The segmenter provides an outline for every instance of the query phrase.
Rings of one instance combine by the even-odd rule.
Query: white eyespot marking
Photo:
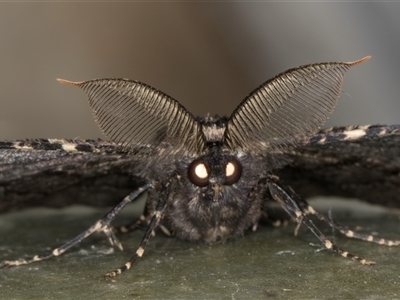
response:
[[[235,166],[232,162],[228,162],[228,164],[226,166],[226,175],[227,177],[232,176],[235,172],[236,171]]]
[[[196,176],[202,179],[206,178],[208,177],[208,173],[206,168],[204,164],[200,163],[195,167],[195,172]]]
[[[224,185],[232,185],[238,182],[241,176],[242,172],[242,167],[239,161],[234,157],[232,157],[227,163],[225,167],[225,174],[226,176]]]
[[[366,131],[362,129],[354,129],[356,130],[346,131],[342,133],[345,135],[345,140],[349,140],[356,139],[360,138],[366,135]]]
[[[208,171],[206,166],[202,161],[198,160],[195,160],[189,165],[188,170],[188,177],[190,181],[190,182],[199,187],[204,187],[208,185],[209,184],[209,180]]]

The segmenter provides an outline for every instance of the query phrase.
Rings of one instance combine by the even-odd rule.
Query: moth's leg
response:
[[[290,220],[286,218],[275,218],[270,216],[267,211],[262,211],[260,221],[264,222],[275,228],[284,227],[288,225]]]
[[[382,245],[391,246],[400,246],[400,240],[389,240],[373,236],[374,235],[360,233],[356,232],[341,225],[332,220],[333,219],[317,211],[304,200],[299,197],[289,186],[284,188],[288,194],[298,205],[301,209],[305,215],[313,215],[322,221],[326,222],[332,227],[336,229],[341,233],[347,237],[375,243]]]
[[[152,212],[156,209],[149,204],[155,202],[151,200],[152,194],[151,196],[149,192],[148,199],[148,200],[144,209],[144,211],[140,217],[136,219],[132,222],[122,226],[116,227],[113,228],[115,233],[121,233],[125,234],[133,231],[140,228],[146,228],[149,226],[152,216]],[[165,235],[169,236],[173,236],[173,233],[165,226],[161,224],[157,225],[162,231]],[[152,235],[153,236],[157,235],[156,234],[155,230],[153,230]]]
[[[306,212],[299,206],[296,200],[291,197],[291,191],[288,192],[281,187],[276,181],[276,178],[272,178],[267,179],[267,183],[270,193],[274,200],[278,202],[284,209],[298,224],[302,223],[306,225],[322,243],[326,248],[331,250],[339,254],[344,257],[360,263],[364,265],[370,265],[375,264],[375,262],[364,259],[350,253],[340,248],[330,241],[313,223],[307,216]]]
[[[149,226],[151,219],[151,215],[147,216],[143,213],[139,218],[132,222],[126,225],[124,225],[117,227],[113,227],[113,231],[116,233],[121,233],[125,234],[133,231],[137,229],[142,227],[146,228]],[[164,234],[170,237],[174,235],[167,227],[161,224],[157,225],[162,231]],[[156,235],[155,231],[154,229],[151,235],[154,236]]]
[[[130,269],[137,259],[143,256],[144,252],[149,240],[152,233],[159,224],[164,215],[164,214],[168,201],[169,203],[174,195],[173,190],[175,183],[175,178],[173,178],[165,184],[165,190],[161,194],[158,201],[155,209],[153,213],[149,224],[147,228],[140,244],[138,248],[135,253],[128,262],[127,262],[121,267],[115,270],[110,272],[105,275],[107,277],[114,277],[120,274],[125,271]]]
[[[266,196],[270,201],[274,201],[268,193],[267,184],[265,180],[261,180],[252,190],[249,195],[248,199],[254,199],[253,202],[257,198],[261,198],[262,207],[261,210],[261,215],[259,220],[256,224],[253,225],[252,230],[254,231],[257,229],[259,221],[269,224],[270,225],[276,228],[286,226],[288,225],[289,221],[287,218],[277,218],[271,217],[268,211],[267,200],[265,200]]]
[[[392,246],[400,246],[400,240],[390,240],[377,237],[369,234],[359,233],[340,225],[327,216],[314,210],[309,204],[304,210],[305,214],[315,215],[319,219],[328,223],[332,227],[336,229],[341,233],[347,237],[352,238],[359,239],[364,241],[376,243],[381,245]]]
[[[112,246],[116,246],[122,250],[122,246],[116,237],[110,225],[110,223],[116,216],[127,204],[131,202],[150,187],[150,184],[146,184],[137,189],[126,197],[117,205],[93,225],[89,228],[83,232],[60,247],[54,249],[48,252],[41,254],[39,254],[27,259],[21,259],[13,261],[4,261],[2,267],[6,267],[17,266],[27,264],[34,262],[41,261],[52,257],[61,255],[65,252],[70,248],[79,243],[90,235],[95,232],[104,232]]]
[[[128,224],[116,227],[114,227],[114,232],[117,233],[128,233],[133,231],[143,226],[144,223],[144,227],[147,227],[150,221],[151,217],[144,214],[143,214],[138,218],[136,219],[132,222]]]

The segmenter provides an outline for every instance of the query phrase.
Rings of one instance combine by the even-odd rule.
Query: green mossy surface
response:
[[[376,266],[362,266],[322,248],[314,236],[302,226],[297,238],[293,236],[294,224],[281,228],[274,228],[264,225],[255,232],[247,232],[243,238],[221,244],[197,244],[166,237],[160,233],[151,239],[145,255],[131,270],[112,280],[105,280],[103,274],[124,264],[135,251],[141,239],[143,230],[119,237],[125,248],[121,251],[112,249],[101,234],[93,235],[61,256],[38,263],[6,269],[0,269],[0,299],[268,299],[400,299],[400,272],[399,247],[387,247],[346,238],[319,221],[314,222],[328,236],[332,237],[339,246],[354,254],[376,261]],[[0,260],[10,260],[42,252],[50,247],[58,246],[85,229],[104,214],[105,210],[97,210],[79,207],[60,210],[38,209],[0,215]],[[391,212],[371,207],[360,206],[358,202],[347,205],[348,201],[340,202],[334,201],[315,204],[321,210],[326,211],[334,204],[332,215],[337,222],[353,228],[360,225],[365,233],[377,232],[382,237],[400,239],[400,220],[398,212]],[[137,208],[132,208],[117,219],[115,223],[124,224],[139,212]]]

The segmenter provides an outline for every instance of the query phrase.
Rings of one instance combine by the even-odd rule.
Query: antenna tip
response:
[[[352,66],[360,64],[370,59],[372,57],[370,56],[366,56],[356,61],[351,62],[347,63],[350,64]]]
[[[56,78],[57,81],[63,84],[65,84],[74,86],[78,86],[83,82],[77,82],[69,81],[64,79]]]

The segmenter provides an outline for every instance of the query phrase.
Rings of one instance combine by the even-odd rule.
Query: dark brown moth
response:
[[[354,197],[396,208],[400,208],[400,125],[349,126],[319,130],[336,105],[344,75],[348,69],[370,59],[366,57],[357,61],[345,63],[318,63],[291,69],[264,83],[243,100],[230,117],[212,117],[196,118],[174,99],[146,84],[125,79],[99,79],[82,82],[58,81],[82,88],[88,96],[89,103],[97,123],[110,142],[95,140],[52,140],[48,139],[0,142],[0,211],[6,211],[17,206],[25,207],[39,204],[64,206],[71,203],[73,199],[63,200],[56,204],[47,202],[47,195],[55,193],[59,190],[72,189],[82,183],[106,188],[94,196],[89,192],[84,200],[91,205],[115,205],[106,215],[76,237],[52,251],[25,259],[3,262],[6,267],[27,264],[60,255],[93,233],[103,231],[111,245],[123,249],[115,234],[146,226],[145,234],[135,254],[124,266],[108,273],[106,277],[113,277],[130,268],[137,258],[142,257],[152,232],[157,228],[169,235],[192,241],[215,242],[242,236],[247,229],[256,229],[259,222],[268,219],[268,202],[277,201],[295,222],[306,225],[327,249],[365,265],[371,265],[375,262],[354,255],[336,246],[311,221],[311,216],[323,220],[346,236],[389,246],[399,245],[400,241],[387,240],[356,232],[341,226],[312,208],[303,197],[320,194]],[[143,215],[129,225],[114,229],[111,223],[118,213],[145,191],[149,191]],[[114,186],[113,182],[119,182],[119,187]]]

